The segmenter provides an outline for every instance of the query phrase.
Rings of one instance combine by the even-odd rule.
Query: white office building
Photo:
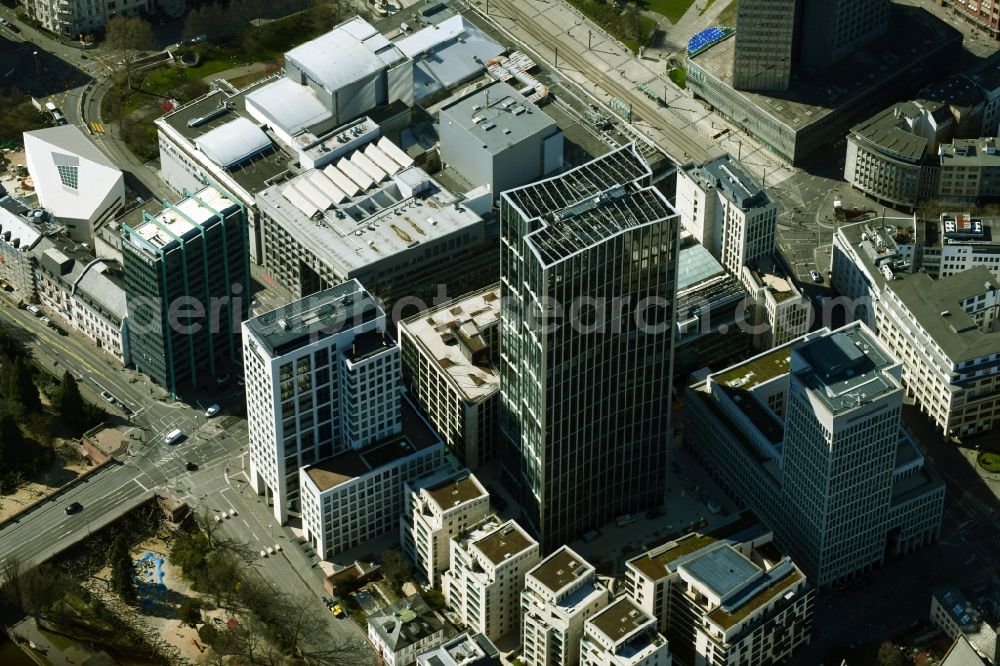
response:
[[[946,212],[941,214],[938,220],[929,221],[917,220],[912,235],[900,240],[897,247],[899,256],[913,265],[915,271],[924,272],[936,279],[950,276],[977,266],[986,266],[996,278],[1000,279],[1000,218],[975,217],[969,212]]]
[[[610,591],[598,582],[595,568],[567,546],[562,546],[527,573],[521,597],[522,615],[521,660],[529,666],[575,666],[580,660],[579,650],[585,621],[607,606],[610,599]]]
[[[856,322],[835,331],[822,330],[711,375],[689,388],[685,402],[685,446],[731,497],[748,506],[773,528],[778,541],[816,586],[823,587],[861,575],[879,566],[887,556],[900,556],[938,538],[945,490],[899,422],[902,403],[901,364],[864,324]]]
[[[472,631],[483,633],[492,641],[519,630],[521,613],[520,600],[526,573],[539,562],[539,544],[513,520],[502,521],[495,516],[491,516],[451,540],[450,547],[450,568],[443,576],[443,589],[448,606],[458,615],[462,624]]]
[[[586,621],[580,645],[580,666],[671,666],[672,657],[666,638],[656,630],[656,619],[644,612],[627,597],[621,597],[605,609]]]
[[[691,234],[733,275],[740,276],[745,264],[770,257],[774,250],[778,205],[751,178],[736,161],[726,155],[701,165],[688,164],[678,170],[675,205],[683,226]]]
[[[477,89],[441,108],[439,115],[440,148],[442,161],[462,175],[469,183],[486,186],[496,199],[504,191],[536,181],[561,169],[563,164],[563,134],[553,119],[508,83],[497,81]]]
[[[724,666],[741,664],[759,665],[788,662],[796,647],[810,641],[813,593],[800,569],[773,545],[773,534],[758,524],[742,530],[737,520],[736,532],[730,535],[726,525],[716,533],[704,534],[692,533],[629,560],[626,565],[629,596],[646,613],[658,619],[660,631],[668,637],[673,655],[690,663]]]
[[[902,382],[906,392],[945,435],[960,437],[992,430],[1000,420],[1000,281],[983,265],[935,281],[922,272],[888,283],[875,312],[879,335],[890,350],[902,360]]]
[[[469,472],[444,469],[437,474],[406,483],[404,487],[405,509],[400,525],[401,548],[413,564],[418,575],[433,586],[439,586],[442,573],[449,568],[451,540],[467,529],[479,523],[489,515],[489,495],[480,482]]]
[[[124,203],[125,193],[124,174],[76,126],[66,125],[32,131],[24,133],[25,157],[28,170],[33,180],[39,202],[57,221],[65,225],[69,236],[76,242],[91,243],[96,229],[111,219]]]
[[[299,468],[349,450],[355,450],[401,432],[400,369],[398,348],[385,336],[385,315],[372,298],[355,280],[253,318],[243,323],[244,361],[246,379],[252,485],[258,493],[267,492],[273,497],[274,515],[282,523],[299,496]]]
[[[500,380],[498,371],[500,324],[500,285],[494,284],[482,290],[464,295],[398,322],[399,339],[405,379],[411,392],[445,440],[450,450],[469,468],[474,470],[498,457],[497,442]]]

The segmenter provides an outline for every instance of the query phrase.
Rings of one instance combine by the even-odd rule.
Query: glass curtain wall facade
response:
[[[670,423],[670,404],[679,217],[661,193],[648,185],[652,172],[631,144],[555,178],[504,193],[501,199],[501,450],[503,479],[522,505],[525,523],[538,535],[546,552],[622,515],[663,504]]]

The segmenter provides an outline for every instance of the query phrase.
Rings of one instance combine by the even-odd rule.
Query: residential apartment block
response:
[[[490,514],[490,497],[482,484],[470,472],[445,469],[435,475],[404,483],[405,508],[400,524],[400,539],[402,552],[408,556],[420,578],[436,587],[440,584],[441,575],[450,565],[450,541],[469,528],[482,522]]]
[[[685,447],[737,502],[748,506],[766,523],[773,526],[777,541],[816,586],[823,587],[856,577],[881,565],[886,557],[904,554],[938,538],[943,505],[944,487],[900,425],[902,366],[886,346],[863,324],[856,322],[833,332],[826,328],[711,375],[688,389],[685,407]]]
[[[522,616],[521,631],[521,659],[529,666],[575,666],[580,660],[580,645],[586,620],[606,607],[610,600],[610,591],[597,581],[596,570],[568,546],[562,546],[527,573],[521,597]]]
[[[679,218],[662,193],[650,185],[652,171],[632,143],[550,179],[503,193],[500,205],[501,241],[501,460],[504,484],[513,489],[527,525],[548,551],[626,513],[637,513],[662,504],[666,472],[665,432],[669,434],[674,312],[679,236]],[[596,298],[603,299],[607,325],[599,331],[579,306]],[[609,311],[616,299],[626,307]],[[636,309],[651,302],[656,306],[642,311]]]
[[[155,4],[149,0],[19,0],[20,5],[29,17],[41,23],[45,29],[72,40],[78,40],[83,35],[90,35],[104,28],[107,21],[116,15],[133,15],[139,11],[147,11]]]
[[[496,284],[479,291],[464,295],[398,322],[398,330],[405,380],[413,396],[443,437],[450,450],[467,467],[473,470],[498,458],[499,396],[500,285]]]
[[[773,545],[773,534],[758,524],[731,536],[692,533],[633,558],[626,563],[629,596],[646,613],[658,619],[658,630],[669,638],[672,656],[687,663],[726,665],[783,663],[790,660],[796,648],[810,640],[813,592],[802,571]]]
[[[520,628],[521,618],[520,595],[523,588],[526,573],[539,562],[539,544],[513,520],[502,521],[495,516],[490,517],[450,540],[450,569],[444,574],[442,586],[447,603],[470,631],[484,633],[492,642]]]
[[[51,315],[53,321],[60,322],[82,333],[98,347],[125,366],[130,363],[127,324],[127,299],[121,265],[109,260],[97,259],[91,254],[78,251],[75,242],[55,242],[50,238],[43,238],[35,250],[37,295],[40,303]]]
[[[580,643],[580,666],[671,666],[672,658],[667,641],[656,629],[656,620],[644,612],[627,597],[620,597],[606,608],[585,621],[583,638]]]
[[[740,164],[727,155],[701,165],[688,164],[678,170],[675,204],[683,226],[703,246],[733,275],[740,276],[744,265],[768,258],[774,252],[778,205],[743,169]]]
[[[385,314],[357,281],[351,281],[244,321],[244,355],[250,447],[250,480],[257,493],[269,491],[274,500],[274,516],[283,523],[290,507],[296,507],[299,496],[299,469],[338,454],[368,445],[401,432],[400,372],[399,351],[385,334]]]
[[[1000,419],[1000,282],[986,266],[978,266],[935,281],[923,272],[888,282],[875,312],[879,335],[891,352],[902,359],[902,381],[907,393],[944,434],[959,437],[992,430]]]
[[[146,214],[136,227],[122,226],[122,248],[129,333],[130,358],[135,367],[174,395],[186,391],[217,387],[216,379],[239,366],[241,354],[241,324],[249,315],[250,283],[244,208],[230,195],[214,186],[206,186],[155,216]]]

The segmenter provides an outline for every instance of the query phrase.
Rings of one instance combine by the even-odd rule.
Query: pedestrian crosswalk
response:
[[[92,129],[94,133],[103,134],[105,133],[105,127],[102,123],[96,122],[90,122],[89,125],[91,129]]]
[[[959,504],[962,508],[970,517],[978,522],[983,523],[987,522],[993,515],[993,511],[990,505],[985,501],[975,496],[966,490],[959,501]]]

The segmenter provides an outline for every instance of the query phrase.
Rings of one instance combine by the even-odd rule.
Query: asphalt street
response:
[[[57,377],[67,370],[79,380],[82,394],[90,400],[106,407],[111,414],[113,423],[121,428],[132,441],[126,464],[115,464],[68,491],[42,504],[16,522],[0,531],[0,567],[6,559],[15,557],[25,564],[41,562],[136,505],[152,493],[170,487],[183,497],[196,499],[191,490],[205,485],[218,476],[229,455],[239,452],[246,442],[246,421],[231,414],[242,409],[242,392],[235,385],[219,394],[200,397],[194,406],[167,400],[162,389],[151,385],[147,378],[117,365],[111,358],[79,336],[62,336],[45,326],[29,313],[4,302],[0,309],[0,320],[20,330],[35,359]],[[163,434],[180,427],[187,435],[186,439],[171,447],[163,442]],[[102,389],[111,392],[128,410],[102,402],[100,395]],[[204,406],[213,402],[223,405],[222,413],[212,418],[204,417]],[[72,501],[80,502],[85,510],[68,517],[63,510]],[[189,460],[200,466],[196,472],[188,472],[185,468]]]

